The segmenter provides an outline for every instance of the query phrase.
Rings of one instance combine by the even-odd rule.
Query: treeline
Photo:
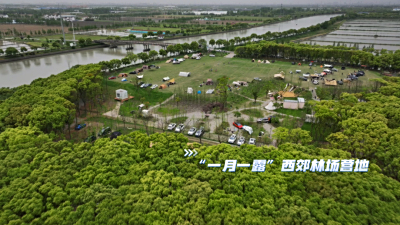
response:
[[[39,128],[43,132],[59,135],[64,133],[65,126],[73,123],[76,119],[77,113],[80,114],[80,103],[85,109],[89,104],[93,105],[98,103],[103,98],[101,90],[102,73],[101,72],[102,66],[97,64],[90,64],[82,66],[76,66],[57,75],[53,75],[47,78],[40,78],[35,80],[29,85],[20,86],[12,90],[13,94],[0,103],[0,133],[6,129],[25,126],[30,126]],[[9,94],[9,91],[3,89],[0,93]]]
[[[240,57],[252,58],[273,57],[282,57],[294,59],[305,59],[308,61],[312,60],[320,62],[343,63],[357,65],[366,65],[370,67],[374,67],[397,71],[400,70],[400,51],[384,51],[379,55],[375,55],[370,52],[329,46],[322,47],[318,45],[314,46],[303,44],[288,43],[286,44],[279,44],[272,42],[261,41],[260,43],[254,44],[249,44],[245,46],[240,46],[236,48],[235,53]]]

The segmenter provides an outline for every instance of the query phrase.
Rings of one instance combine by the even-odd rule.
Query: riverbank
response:
[[[51,52],[39,54],[22,56],[20,57],[0,59],[0,64],[5,63],[18,61],[22,60],[35,58],[47,56],[56,55],[62,54],[75,52],[92,49],[101,48],[107,47],[107,45],[98,44],[93,46],[82,48],[72,49],[59,51],[55,52]]]

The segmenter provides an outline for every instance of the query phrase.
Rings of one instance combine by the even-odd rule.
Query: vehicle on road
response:
[[[228,143],[233,144],[236,140],[236,134],[232,134],[228,140]]]
[[[249,140],[249,144],[254,145],[256,144],[256,139],[254,138],[250,138]]]
[[[112,76],[107,79],[110,80],[116,79],[116,76]]]
[[[237,127],[238,129],[242,129],[243,127],[243,125],[235,121],[234,123],[233,121],[233,126]]]
[[[180,124],[175,128],[175,132],[182,132],[183,131],[185,126],[183,125],[185,124]]]
[[[197,137],[201,137],[204,133],[204,127],[201,127],[200,129],[196,131],[195,136]]]
[[[75,130],[80,130],[84,128],[85,126],[86,128],[86,124],[79,124],[75,126]]]
[[[257,119],[257,123],[268,123],[269,119],[270,118],[265,117],[267,118],[261,118]]]
[[[237,145],[240,146],[245,143],[245,138],[244,137],[240,137],[238,141],[237,140]]]
[[[192,136],[193,135],[194,135],[197,130],[197,128],[193,127],[188,131],[188,135]]]
[[[99,131],[98,136],[103,137],[101,136],[105,136],[111,132],[111,128],[109,127],[105,127],[103,128],[102,128],[100,132]]]
[[[176,127],[176,123],[172,123],[168,125],[167,130],[172,130]]]

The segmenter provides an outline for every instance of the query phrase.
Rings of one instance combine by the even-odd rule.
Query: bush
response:
[[[280,118],[275,117],[271,118],[271,123],[279,124],[277,123],[279,123],[279,119]]]

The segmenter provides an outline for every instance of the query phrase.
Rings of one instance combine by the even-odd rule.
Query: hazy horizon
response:
[[[269,1],[263,1],[262,3],[258,0],[249,0],[245,2],[238,0],[204,0],[199,4],[199,2],[193,2],[193,4],[183,0],[156,1],[152,0],[148,1],[138,0],[112,0],[114,1],[106,0],[84,0],[86,1],[78,0],[55,0],[51,1],[41,0],[3,0],[0,4],[22,4],[26,5],[45,4],[57,4],[70,5],[74,4],[83,5],[136,5],[140,4],[155,5],[208,5],[214,6],[223,5],[278,5],[282,4],[287,5],[321,5],[319,6],[328,5],[330,6],[349,5],[400,5],[400,1],[386,0],[382,0],[378,2],[375,0],[335,0],[333,4],[331,0],[321,0],[317,1],[309,0],[294,1],[294,0]]]

